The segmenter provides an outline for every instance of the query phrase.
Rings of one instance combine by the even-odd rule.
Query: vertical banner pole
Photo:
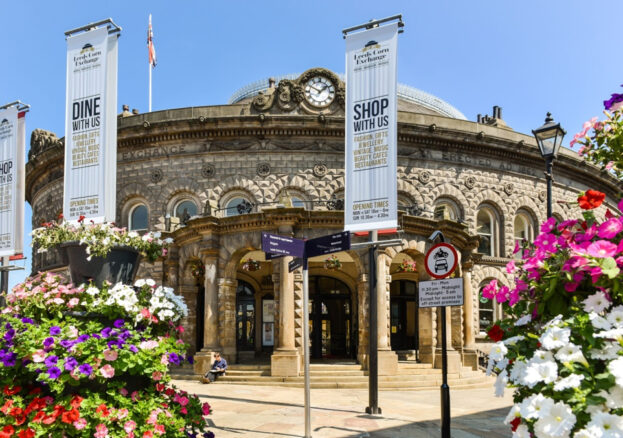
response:
[[[152,110],[152,67],[150,63],[148,64],[149,74],[149,95],[148,112],[151,112]]]
[[[369,364],[368,368],[369,374],[369,405],[366,409],[367,414],[381,414],[382,412],[378,405],[378,306],[376,282],[376,245],[371,244],[368,250],[369,264],[369,318],[370,322],[369,331]],[[376,242],[378,239],[378,231],[372,231],[369,235],[370,242]]]
[[[308,264],[307,257],[303,257],[303,331],[304,369],[305,403],[305,438],[311,438],[311,418],[310,395],[310,370],[309,347],[309,301]]]

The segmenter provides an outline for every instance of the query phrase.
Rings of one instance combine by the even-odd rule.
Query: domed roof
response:
[[[440,115],[451,118],[463,120],[468,120],[458,109],[441,99],[433,95],[413,87],[399,83],[397,86],[397,94],[399,99],[408,102],[418,105]],[[269,77],[261,80],[255,81],[235,91],[228,101],[228,104],[234,104],[255,96],[261,91],[266,90],[269,85]],[[299,74],[288,74],[271,78],[277,83],[284,79],[294,80],[301,76]],[[340,80],[344,81],[345,79],[343,74],[338,74]]]

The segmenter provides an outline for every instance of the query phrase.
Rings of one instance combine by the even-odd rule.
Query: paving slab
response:
[[[311,414],[312,438],[330,437],[417,438],[440,437],[440,391],[379,391],[379,401],[383,414],[377,416],[365,414],[365,408],[368,404],[368,389],[312,389],[311,394]],[[174,384],[184,390],[198,395],[213,406],[213,414],[208,417],[213,431],[217,438],[234,437],[264,438],[269,437],[304,437],[304,394],[301,388],[242,385],[217,385],[178,380]],[[503,398],[494,397],[492,388],[451,390],[452,438],[509,438],[512,434],[503,421],[512,404],[512,393],[508,390]]]

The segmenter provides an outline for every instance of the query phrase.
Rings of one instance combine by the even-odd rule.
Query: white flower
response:
[[[589,415],[594,415],[598,413],[608,412],[609,411],[606,405],[602,404],[598,404],[600,405],[588,405],[585,410]]]
[[[598,394],[606,398],[606,406],[611,409],[618,409],[623,408],[623,387],[615,385],[611,388],[608,392],[602,391]]]
[[[616,384],[621,387],[623,387],[623,356],[615,360],[611,361],[608,365],[608,369],[615,378]]]
[[[576,388],[580,386],[582,380],[584,380],[585,376],[581,374],[572,374],[555,382],[554,391],[562,391],[569,388]]]
[[[619,342],[623,341],[623,327],[619,328],[598,332],[600,333],[598,333],[594,334],[594,337],[601,338],[611,339],[615,339]]]
[[[517,418],[521,418],[520,408],[520,404],[514,404],[511,408],[504,421],[504,424],[510,424],[513,420]]]
[[[503,359],[508,351],[506,347],[503,342],[496,342],[491,348],[489,355],[489,360],[499,361]]]
[[[522,335],[518,335],[506,339],[503,341],[502,342],[506,345],[514,345],[519,341],[524,339],[526,338]]]
[[[569,362],[576,362],[581,363],[587,366],[589,365],[585,358],[580,347],[572,343],[570,343],[562,347],[561,347],[555,355],[556,359],[564,363]]]
[[[550,410],[548,415],[543,417],[539,418],[535,424],[535,430],[536,434],[539,438],[562,437],[569,437],[572,429],[576,422],[576,418],[569,406],[562,402],[557,402]]]
[[[141,287],[145,285],[146,284],[146,280],[144,279],[139,279],[135,281],[134,286],[137,287]]]
[[[169,237],[169,238],[164,239],[164,243],[166,244],[170,244],[173,243],[174,240],[173,239]]]
[[[148,286],[152,287],[155,286],[156,283],[155,282],[153,279],[146,279],[145,282]]]
[[[597,291],[596,293],[590,296],[583,301],[584,305],[584,311],[588,313],[591,312],[600,313],[606,309],[610,306],[610,302],[602,291]]]
[[[554,357],[552,353],[548,351],[540,350],[536,350],[534,354],[532,359],[529,361],[532,363],[540,363],[552,361],[554,360]]]
[[[531,435],[527,426],[521,423],[513,433],[512,438],[531,438],[532,435]]]
[[[537,394],[529,397],[523,400],[520,406],[520,412],[522,417],[528,419],[536,419],[541,418],[548,415],[550,410],[554,405],[553,399],[546,397],[541,394]]]
[[[539,382],[543,382],[547,384],[552,383],[557,380],[558,367],[555,361],[547,361],[547,362],[535,363],[529,363],[526,372],[524,379],[526,385],[532,388]]]
[[[92,296],[98,295],[100,291],[97,287],[91,286],[86,289],[86,293]]]
[[[509,377],[511,381],[516,384],[523,384],[524,380],[523,380],[527,366],[526,362],[520,360],[516,360],[513,364],[510,373]]]
[[[602,433],[598,437],[609,438],[619,438],[623,437],[623,418],[620,416],[602,412],[591,415],[591,419],[587,426],[590,429],[594,428]]]
[[[521,326],[525,325],[531,321],[532,320],[532,316],[529,314],[527,314],[518,319],[514,324],[516,326]]]
[[[606,318],[608,322],[610,322],[614,327],[619,328],[623,328],[623,306],[618,306],[613,308]]]
[[[611,328],[611,324],[604,318],[600,316],[593,312],[589,313],[589,315],[591,322],[591,324],[597,329],[607,330]]]
[[[571,330],[567,328],[563,328],[555,326],[551,326],[541,335],[540,340],[542,347],[548,350],[559,348],[567,344],[569,341]]]
[[[588,429],[583,429],[576,432],[573,436],[573,438],[599,438],[595,431],[595,428],[591,428],[590,430]]]
[[[612,343],[606,343],[602,349],[594,349],[589,351],[589,355],[594,359],[603,360],[610,360],[618,358],[618,353],[622,348],[618,344]]]
[[[494,385],[495,389],[495,396],[498,397],[503,397],[504,393],[504,390],[508,381],[508,375],[507,370],[504,369],[501,373],[499,373],[496,379],[496,381]]]
[[[547,323],[546,323],[544,327],[547,328],[557,326],[562,322],[562,316],[563,315],[559,314]]]

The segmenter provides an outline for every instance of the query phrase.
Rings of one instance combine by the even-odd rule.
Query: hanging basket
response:
[[[415,261],[409,260],[403,260],[398,267],[398,268],[397,272],[404,273],[412,273],[417,272],[417,266]]]
[[[342,265],[337,256],[333,255],[325,260],[324,264],[324,268],[328,270],[336,270],[341,269]]]
[[[250,258],[249,259],[245,261],[242,265],[242,269],[249,272],[254,271],[256,271],[260,269],[260,262]]]
[[[120,282],[126,284],[133,284],[140,262],[140,254],[134,249],[127,247],[115,247],[104,257],[96,256],[92,256],[90,260],[86,259],[90,256],[86,253],[86,247],[78,242],[67,242],[61,245],[62,250],[66,252],[71,279],[73,283],[77,285],[87,283],[92,279],[97,287],[101,287],[105,280],[113,284]]]

